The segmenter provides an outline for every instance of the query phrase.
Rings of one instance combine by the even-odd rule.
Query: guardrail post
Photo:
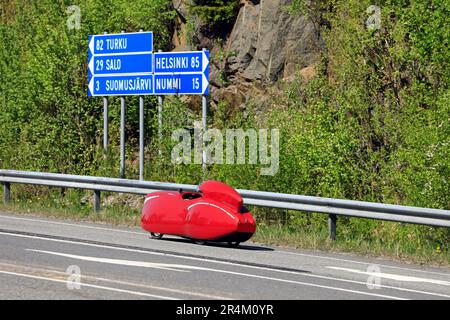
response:
[[[9,182],[4,182],[3,185],[3,199],[5,204],[7,204],[10,200],[11,195],[10,184]]]
[[[99,190],[94,190],[94,212],[96,213],[100,212],[101,204],[100,200],[101,198],[101,191]]]
[[[336,241],[336,228],[337,216],[334,214],[329,214],[328,221],[329,239],[334,241],[335,239]]]

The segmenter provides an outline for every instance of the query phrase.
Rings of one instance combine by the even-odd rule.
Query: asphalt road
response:
[[[224,245],[196,245],[187,240],[174,237],[166,237],[161,240],[150,239],[147,233],[138,228],[115,227],[107,224],[83,223],[4,213],[0,213],[0,299],[213,299],[266,300],[289,299],[450,299],[450,270],[446,268],[434,268],[341,254],[333,254],[265,246],[248,242],[237,248],[229,248]]]

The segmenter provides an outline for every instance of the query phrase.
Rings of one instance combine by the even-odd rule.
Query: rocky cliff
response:
[[[218,41],[209,33],[203,32],[202,23],[197,17],[190,15],[188,8],[188,0],[173,0],[173,4],[179,15],[177,26],[173,39],[175,50],[194,49],[204,47],[210,48],[213,57],[212,68],[211,94],[214,102],[225,99],[232,104],[240,104],[247,100],[250,89],[256,84],[261,88],[281,80],[290,80],[297,72],[307,77],[314,73],[314,66],[317,61],[322,47],[318,31],[308,17],[300,15],[293,16],[287,12],[286,8],[292,0],[241,0],[238,14],[231,30],[222,41]],[[188,23],[195,26],[189,33]]]

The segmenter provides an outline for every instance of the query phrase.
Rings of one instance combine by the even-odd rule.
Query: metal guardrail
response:
[[[237,190],[243,198],[245,204],[250,205],[307,212],[325,213],[329,216],[328,223],[330,238],[335,240],[337,215],[416,224],[443,227],[450,227],[450,210],[433,209],[359,201],[326,198],[250,190]],[[0,170],[0,182],[4,188],[3,194],[5,203],[9,201],[11,196],[10,184],[26,184],[65,188],[85,189],[94,191],[94,212],[100,211],[100,197],[102,191],[145,195],[151,192],[162,190],[175,191],[181,189],[185,191],[197,191],[197,185],[180,184],[97,177],[23,171],[5,170]]]

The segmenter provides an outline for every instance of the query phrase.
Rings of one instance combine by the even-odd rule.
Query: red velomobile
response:
[[[206,181],[199,186],[198,192],[176,192],[164,191],[151,193],[146,196],[141,219],[142,228],[151,233],[152,237],[160,239],[165,234],[175,235],[191,239],[201,244],[207,241],[226,242],[231,246],[238,246],[240,242],[249,240],[256,230],[256,224],[250,212],[244,207],[242,198],[233,188],[223,183],[215,181]]]

